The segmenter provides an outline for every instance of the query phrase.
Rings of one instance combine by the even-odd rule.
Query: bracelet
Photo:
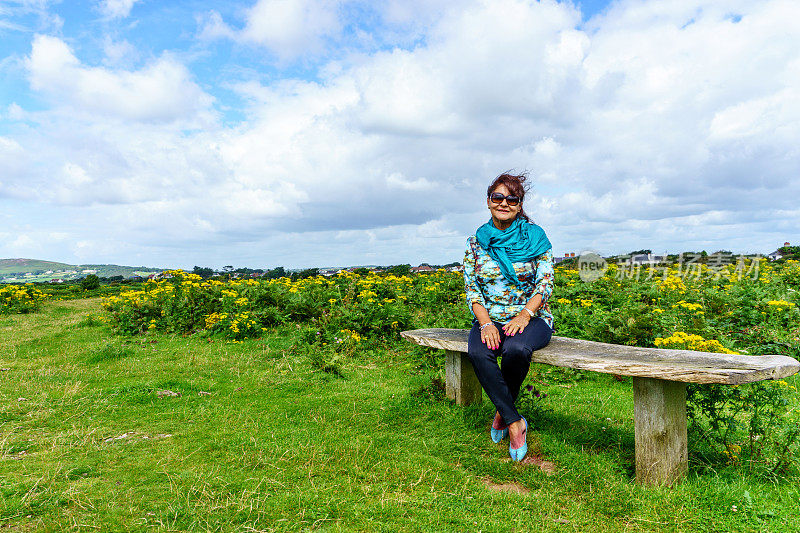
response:
[[[482,331],[485,328],[491,325],[493,325],[494,324],[490,321],[480,326],[480,330]]]
[[[523,307],[524,310],[527,311],[531,318],[533,318],[535,316],[534,312],[533,312],[529,309],[527,307]]]

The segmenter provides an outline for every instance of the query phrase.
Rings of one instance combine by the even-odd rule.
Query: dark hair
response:
[[[518,175],[508,173],[504,173],[495,178],[489,186],[487,190],[487,198],[491,195],[498,186],[505,185],[512,195],[520,197],[520,210],[517,216],[522,217],[525,221],[530,222],[530,219],[524,211],[523,207],[523,203],[526,190],[524,184],[528,178],[527,173],[524,172]]]

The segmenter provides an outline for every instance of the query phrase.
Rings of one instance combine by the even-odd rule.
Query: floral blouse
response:
[[[552,247],[530,262],[512,263],[521,284],[512,283],[504,277],[497,262],[492,259],[488,252],[478,244],[475,235],[468,238],[464,262],[464,273],[466,301],[471,311],[473,303],[479,303],[486,308],[491,319],[498,322],[507,322],[521,311],[525,304],[537,293],[542,295],[542,305],[534,314],[542,319],[553,329],[553,316],[549,307],[548,301],[552,293],[554,275]]]

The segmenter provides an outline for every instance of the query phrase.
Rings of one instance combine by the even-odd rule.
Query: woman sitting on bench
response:
[[[530,221],[523,209],[525,175],[502,174],[493,181],[487,190],[487,206],[491,214],[490,220],[469,237],[464,262],[466,300],[475,318],[468,338],[468,354],[480,383],[497,410],[491,428],[491,439],[497,443],[510,435],[509,453],[513,461],[521,461],[527,453],[527,422],[516,410],[515,401],[529,369],[532,352],[547,345],[552,337],[553,317],[547,304],[553,285],[552,247],[543,229]],[[498,357],[502,358],[502,369],[498,364]]]

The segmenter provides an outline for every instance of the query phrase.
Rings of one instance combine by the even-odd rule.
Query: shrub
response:
[[[781,380],[755,383],[741,386],[689,384],[687,388],[687,403],[690,426],[696,434],[729,462],[745,462],[750,470],[785,475],[795,466],[798,449],[798,435],[800,431],[800,417],[790,409],[791,400],[796,402],[796,388]]]
[[[0,286],[0,315],[5,314],[28,313],[38,310],[42,302],[47,299],[47,295],[30,284],[23,285],[12,285]]]
[[[89,274],[81,280],[81,287],[85,290],[94,290],[100,288],[100,281],[98,276],[94,274]]]

